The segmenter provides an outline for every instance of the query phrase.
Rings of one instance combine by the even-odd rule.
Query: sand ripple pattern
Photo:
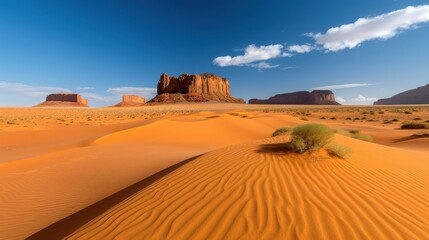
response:
[[[67,239],[427,239],[429,231],[429,197],[428,164],[424,163],[413,172],[396,166],[380,168],[369,161],[363,163],[359,160],[324,159],[317,161],[310,161],[304,157],[259,151],[261,144],[274,143],[280,139],[267,139],[262,141],[232,146],[206,154],[165,176],[77,230]]]

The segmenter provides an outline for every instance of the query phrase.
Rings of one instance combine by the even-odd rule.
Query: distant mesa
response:
[[[208,73],[200,75],[196,74],[183,74],[178,77],[170,76],[166,74],[162,74],[158,82],[157,91],[157,96],[148,102],[152,104],[161,103],[175,103],[198,102],[218,102],[241,103],[245,103],[243,99],[231,97],[230,88],[228,80],[219,76]]]
[[[374,102],[374,105],[391,105],[412,104],[429,104],[429,84],[427,84],[427,85],[403,92],[395,95],[389,98],[381,99],[377,100],[379,101]]]
[[[315,90],[311,92],[305,91],[301,91],[290,93],[279,94],[269,98],[265,100],[255,99],[250,99],[248,104],[280,104],[303,105],[340,105],[335,99],[333,92],[329,90]]]
[[[83,98],[82,98],[80,94],[68,93],[53,93],[55,94],[51,94],[46,97],[46,101],[35,106],[36,107],[62,107],[60,106],[69,107],[88,107],[88,100]]]
[[[146,99],[136,95],[123,95],[122,98],[122,102],[121,102],[117,104],[113,106],[115,107],[133,107],[142,106],[146,103]]]

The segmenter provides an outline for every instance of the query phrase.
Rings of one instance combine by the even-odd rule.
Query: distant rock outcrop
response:
[[[195,74],[184,74],[178,77],[170,76],[166,74],[162,74],[158,82],[157,91],[157,96],[150,101],[150,103],[166,103],[189,102],[205,102],[212,101],[238,103],[244,103],[244,100],[239,98],[235,98],[230,95],[230,88],[228,80],[213,74],[206,73],[201,75]]]
[[[329,90],[315,90],[311,92],[306,91],[302,91],[290,93],[280,94],[276,95],[265,100],[255,99],[250,99],[248,104],[285,104],[308,105],[341,105],[336,102],[333,92]]]
[[[38,107],[46,107],[53,106],[53,107],[57,106],[74,107],[88,107],[88,100],[83,98],[82,98],[80,94],[66,93],[53,93],[55,94],[51,94],[46,97],[46,101],[35,106]]]
[[[115,107],[129,107],[142,106],[146,103],[146,99],[136,95],[123,95],[122,98],[122,102],[121,102],[117,104],[113,106]]]
[[[427,84],[427,85],[403,92],[395,95],[390,98],[382,99],[377,100],[379,101],[374,102],[374,105],[391,105],[412,104],[429,104],[429,84]]]

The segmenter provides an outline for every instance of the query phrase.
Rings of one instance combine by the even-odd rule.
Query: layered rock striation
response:
[[[206,73],[201,75],[195,74],[183,74],[178,77],[170,76],[166,74],[162,74],[158,82],[157,91],[157,96],[150,101],[150,103],[166,103],[189,102],[206,102],[210,101],[238,103],[244,103],[243,99],[231,97],[230,88],[228,80],[213,74]]]
[[[53,93],[55,94],[51,94],[46,97],[46,101],[35,106],[38,107],[60,106],[73,107],[88,107],[88,100],[83,98],[82,98],[80,94],[68,93]]]
[[[429,104],[429,84],[427,84],[427,85],[403,92],[395,95],[389,98],[381,99],[377,100],[379,101],[374,102],[374,105],[391,105],[412,104]]]
[[[311,92],[306,91],[302,91],[290,93],[279,94],[264,100],[256,99],[250,99],[248,104],[282,104],[305,105],[341,105],[335,101],[335,97],[332,91],[328,90],[315,90]]]
[[[121,102],[117,104],[113,106],[115,107],[127,107],[142,106],[146,103],[146,99],[136,95],[123,95],[122,98],[122,102]]]

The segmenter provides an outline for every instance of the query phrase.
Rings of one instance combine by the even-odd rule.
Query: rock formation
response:
[[[315,90],[311,92],[306,91],[302,91],[290,93],[280,94],[276,95],[265,100],[253,99],[249,99],[249,104],[285,104],[308,105],[341,105],[336,102],[333,92],[329,90]]]
[[[55,94],[51,94],[46,97],[46,101],[35,106],[38,107],[46,107],[53,106],[53,107],[57,106],[74,107],[88,107],[88,101],[87,99],[83,99],[80,94],[66,93],[53,93]]]
[[[115,107],[127,107],[142,106],[146,103],[146,99],[136,95],[123,95],[122,98],[122,102],[121,102],[117,104],[113,106]]]
[[[374,105],[391,105],[412,104],[429,104],[429,84],[427,84],[427,85],[403,92],[395,95],[390,98],[382,99],[377,100],[379,101],[374,102]]]
[[[201,75],[193,74],[184,74],[178,77],[170,76],[166,74],[162,74],[158,82],[157,91],[157,96],[150,101],[150,103],[166,103],[189,102],[205,102],[212,101],[238,103],[244,103],[244,99],[235,98],[230,95],[230,88],[228,80],[213,74],[206,73]]]

